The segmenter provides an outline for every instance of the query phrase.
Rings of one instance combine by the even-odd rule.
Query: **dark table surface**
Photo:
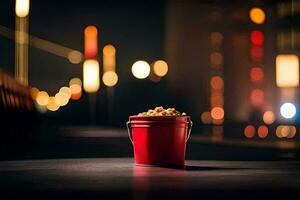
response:
[[[54,159],[34,160],[0,161],[0,185],[2,197],[10,198],[12,197],[48,199],[63,199],[67,198],[84,199],[98,199],[101,197],[105,199],[183,199],[216,198],[247,199],[272,197],[273,199],[290,197],[293,195],[300,195],[300,161],[223,161],[187,160],[185,169],[174,169],[154,167],[141,167],[135,166],[132,158],[79,158],[75,159]]]

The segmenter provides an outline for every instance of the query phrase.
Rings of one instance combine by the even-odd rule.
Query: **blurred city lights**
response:
[[[277,127],[276,130],[276,136],[279,138],[291,138],[295,137],[296,133],[296,131],[297,131],[295,126],[281,125]]]
[[[221,107],[214,107],[211,111],[211,117],[215,120],[220,120],[224,118],[224,109]]]
[[[250,74],[250,78],[252,82],[257,83],[262,83],[264,78],[264,72],[262,68],[258,67],[253,67],[252,69],[251,67]]]
[[[77,85],[82,86],[82,82],[80,78],[74,77],[76,78],[72,78],[69,82],[69,86],[71,87],[73,85]]]
[[[280,108],[280,112],[283,117],[287,119],[293,118],[296,114],[296,108],[294,104],[290,103],[285,103],[283,104],[282,104]]]
[[[154,74],[160,77],[162,77],[166,75],[168,71],[168,65],[165,61],[161,60],[158,60],[154,62],[153,66],[153,70]]]
[[[50,97],[49,100],[48,104],[47,105],[47,109],[51,111],[57,111],[59,109],[59,105],[57,105],[57,104],[54,97]]]
[[[210,84],[212,88],[212,89],[217,90],[222,90],[224,85],[223,78],[219,76],[213,76],[211,79]]]
[[[249,16],[252,22],[256,24],[263,24],[265,22],[266,16],[264,11],[260,8],[255,7],[251,9],[249,13]]]
[[[74,50],[73,50],[69,52],[67,56],[68,60],[72,63],[74,64],[78,64],[81,63],[81,62],[83,58],[81,57],[83,57],[81,52]]]
[[[80,85],[76,84],[74,84],[69,87],[71,91],[72,96],[74,94],[76,94],[81,93],[82,89]]]
[[[31,96],[33,100],[36,100],[37,96],[39,92],[39,89],[34,87],[33,86],[30,90]]]
[[[65,94],[67,98],[70,98],[72,94],[70,88],[68,87],[62,87],[61,89],[60,87],[59,93],[61,93]]]
[[[295,87],[299,85],[299,59],[297,55],[278,55],[276,58],[276,83],[278,87]]]
[[[212,123],[212,120],[210,112],[203,112],[201,115],[201,120],[203,124],[208,124]]]
[[[22,18],[28,16],[30,8],[30,1],[28,0],[16,0],[15,11],[15,12],[17,16]]]
[[[104,73],[102,79],[104,84],[109,87],[112,87],[116,85],[118,81],[118,75],[113,71],[108,71]]]
[[[145,61],[139,60],[141,61],[137,61],[133,64],[131,69],[133,76],[137,78],[138,79],[144,79],[148,77],[150,73],[150,65]]]
[[[211,65],[217,66],[222,65],[223,61],[223,55],[221,53],[217,52],[213,52],[212,54],[211,52],[210,58],[210,62],[213,64]]]
[[[248,138],[253,138],[255,135],[255,127],[253,125],[249,125],[245,127],[244,131],[244,135]]]
[[[263,115],[263,119],[264,123],[268,124],[272,124],[275,120],[275,116],[274,112],[270,111],[266,111]]]
[[[96,27],[94,26],[89,26],[85,28],[84,33],[84,50],[86,58],[91,59],[93,59],[97,57],[98,51],[98,32]]]
[[[97,60],[94,60],[90,59],[83,62],[83,86],[85,91],[89,93],[97,92],[99,90],[100,84],[100,79],[99,64]]]
[[[264,92],[260,89],[255,89],[251,91],[250,97],[251,103],[255,106],[259,106],[263,104],[264,102]]]
[[[68,104],[69,100],[69,98],[67,94],[62,92],[58,92],[55,96],[54,98],[56,105],[60,106],[64,106]]]
[[[264,41],[264,33],[258,30],[253,30],[250,35],[250,37],[252,44],[257,45],[263,45]]]
[[[266,138],[268,134],[268,127],[264,125],[262,125],[258,127],[258,136],[261,138]]]
[[[37,95],[36,100],[37,103],[42,106],[46,106],[47,105],[49,101],[49,97],[48,93],[44,91],[40,91]]]
[[[116,50],[114,46],[110,44],[107,44],[103,49],[103,68],[104,73],[110,71],[115,72],[116,58]]]

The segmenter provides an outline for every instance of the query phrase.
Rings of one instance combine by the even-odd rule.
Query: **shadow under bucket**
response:
[[[130,116],[127,125],[129,137],[133,145],[134,149],[134,159],[136,165],[149,166],[174,167],[184,167],[186,148],[186,143],[189,139],[192,126],[192,122],[189,116]]]

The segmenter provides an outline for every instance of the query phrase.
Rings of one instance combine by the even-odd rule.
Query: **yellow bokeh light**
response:
[[[299,84],[299,59],[297,55],[289,54],[285,55],[278,55],[276,58],[276,83],[278,87],[297,87]]]
[[[36,100],[37,96],[39,92],[39,89],[34,87],[30,89],[30,91],[32,99]]]
[[[68,60],[72,63],[75,64],[79,64],[82,60],[83,56],[81,52],[74,50],[73,50],[69,52],[67,56]]]
[[[44,91],[40,91],[37,95],[36,100],[38,104],[42,106],[46,106],[47,105],[49,101],[49,97],[48,93]]]
[[[82,86],[82,82],[80,78],[74,77],[76,78],[72,78],[69,83],[70,88],[72,85],[77,85]]]
[[[63,93],[69,98],[70,98],[72,94],[70,88],[68,87],[62,87],[61,89],[60,87],[59,93]]]
[[[100,87],[100,77],[99,79],[100,73],[99,64],[97,60],[89,59],[90,60],[86,60],[83,65],[83,86],[85,91],[89,93],[93,93],[98,91]]]
[[[256,8],[252,8],[249,13],[249,16],[252,22],[258,24],[263,24],[265,22],[266,16],[264,11],[260,8],[254,7]]]
[[[166,75],[168,71],[168,65],[165,61],[161,60],[158,60],[154,62],[153,67],[154,74],[160,77],[162,77]]]
[[[25,17],[29,14],[30,6],[30,1],[28,0],[16,0],[15,11],[16,15],[19,17]]]
[[[60,92],[58,92],[55,96],[54,98],[55,102],[58,106],[63,106],[67,105],[69,101],[69,96],[68,98],[67,94]]]
[[[103,69],[104,73],[110,71],[115,71],[116,65],[116,50],[114,46],[110,44],[107,44],[103,49]]]
[[[48,104],[47,105],[47,109],[51,111],[57,111],[58,110],[60,106],[58,105],[57,104],[54,97],[50,97],[49,100]]]
[[[107,71],[109,72],[105,72],[102,78],[103,80],[103,82],[106,86],[111,87],[115,86],[116,85],[118,81],[118,77],[116,73],[112,71]]]
[[[139,60],[141,61],[137,61],[133,64],[131,69],[133,76],[137,78],[138,79],[144,79],[148,77],[150,73],[150,65],[145,61]]]

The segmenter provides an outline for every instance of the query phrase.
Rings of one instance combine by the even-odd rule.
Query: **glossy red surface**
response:
[[[135,163],[138,165],[144,165],[167,166],[184,166],[186,148],[186,144],[189,124],[190,120],[190,116],[182,116],[178,117],[170,116],[163,116],[147,117],[131,116],[129,126],[132,132],[132,137],[134,149],[134,153]]]

